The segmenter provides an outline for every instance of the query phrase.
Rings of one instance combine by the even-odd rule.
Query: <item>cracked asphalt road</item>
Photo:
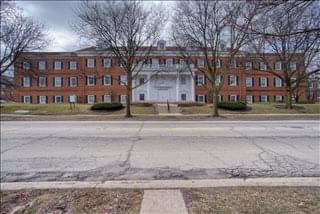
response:
[[[238,177],[242,178],[257,177],[273,177],[320,176],[320,167],[319,162],[320,150],[319,146],[320,128],[319,121],[313,120],[297,121],[153,121],[113,121],[108,122],[72,121],[21,121],[1,122],[1,182],[31,181],[69,181],[79,180],[96,181],[138,179],[205,179]]]

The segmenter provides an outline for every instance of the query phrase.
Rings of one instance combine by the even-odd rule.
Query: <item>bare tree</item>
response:
[[[205,65],[202,69],[198,66],[197,70],[203,74],[210,84],[206,86],[212,99],[213,108],[212,116],[218,116],[218,95],[224,81],[221,81],[230,69],[230,65],[241,48],[248,42],[247,37],[246,30],[255,16],[258,5],[240,2],[226,2],[215,0],[217,1],[182,1],[177,3],[176,10],[174,15],[172,28],[173,34],[173,40],[179,48],[181,55],[187,63],[189,71],[193,74],[195,61],[197,54],[204,57]],[[221,47],[227,43],[230,44],[228,51],[228,62],[218,68],[219,59],[221,54],[225,50]]]
[[[126,85],[126,93],[127,97],[126,104],[126,117],[132,117],[130,109],[132,89],[141,85],[132,86],[132,83],[138,76],[143,67],[150,55],[152,49],[159,38],[161,30],[164,25],[165,21],[161,8],[148,8],[140,2],[136,1],[112,1],[110,2],[85,2],[81,4],[77,12],[77,14],[80,19],[80,24],[77,28],[77,32],[81,35],[91,39],[97,40],[103,43],[107,47],[106,52],[109,52],[117,58],[127,75],[127,81],[122,83]]]
[[[43,48],[48,45],[48,41],[45,38],[44,26],[34,20],[24,16],[21,10],[11,3],[7,1],[1,1],[0,13],[1,19],[0,44],[1,55],[0,64],[0,85],[13,86],[12,82],[8,81],[7,82],[8,78],[4,77],[6,74],[21,55],[22,52],[27,51],[38,50]]]
[[[312,74],[320,71],[320,62],[315,62],[315,58],[319,51],[320,45],[320,8],[318,2],[309,2],[305,4],[300,3],[298,6],[296,1],[288,1],[275,6],[271,9],[264,11],[248,30],[248,34],[252,41],[249,47],[249,51],[254,53],[255,57],[264,62],[267,66],[266,72],[270,73],[281,79],[284,84],[286,108],[292,108],[292,95],[298,92],[299,87]],[[273,56],[273,61],[276,60],[281,63],[281,72],[277,71],[269,59]]]

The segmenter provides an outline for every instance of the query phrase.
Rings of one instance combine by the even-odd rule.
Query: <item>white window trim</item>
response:
[[[77,77],[70,77],[70,84],[69,82],[70,87],[77,87]],[[72,83],[72,79],[75,79],[75,84],[73,85]]]
[[[39,87],[43,87],[41,88],[46,87],[46,77],[40,76],[39,79]],[[41,79],[44,79],[44,84],[41,84]]]
[[[128,82],[127,77],[127,75],[120,75],[120,85],[125,86],[123,85],[127,85],[127,80]],[[124,81],[124,79],[125,79],[125,80]]]
[[[278,102],[282,102],[283,100],[281,95],[276,95],[275,101]],[[278,99],[279,98],[281,99]]]
[[[145,93],[139,93],[139,102],[140,101],[145,101]],[[144,99],[142,100],[140,98],[142,97],[140,97],[142,94]]]
[[[31,64],[28,62],[23,62],[22,65],[23,69],[28,70],[31,68]]]
[[[104,58],[103,60],[104,68],[110,68],[111,66],[111,59],[109,58]]]
[[[266,95],[261,95],[260,98],[260,102],[263,103],[267,103],[268,101],[268,96]],[[263,99],[261,98],[264,98],[262,97],[266,98],[263,102]]]
[[[103,100],[103,101],[107,103],[111,103],[112,101],[111,95],[104,95]],[[107,97],[109,97],[109,100],[107,100]]]
[[[173,66],[173,59],[171,58],[167,58],[165,62],[166,62],[166,66]],[[169,62],[171,63],[168,63]]]
[[[54,87],[62,87],[62,77],[54,77]],[[60,79],[60,85],[57,84],[56,80],[57,80]]]
[[[141,85],[142,85],[146,83],[145,81],[145,77],[139,77],[139,79],[137,80],[139,80],[138,84]],[[143,79],[143,82],[141,84],[141,79]]]
[[[54,61],[54,70],[61,70],[62,68],[62,62],[60,61]],[[60,67],[56,66],[60,63]]]
[[[55,104],[59,104],[63,103],[62,100],[62,96],[60,95],[55,95],[54,98],[54,102]],[[59,97],[60,98],[60,102],[57,102],[57,98]]]
[[[252,81],[252,77],[246,77],[246,87],[253,87]],[[248,86],[248,80],[250,80],[250,84]]]
[[[261,70],[266,71],[267,70],[267,66],[264,62],[260,62],[260,67],[259,65],[260,69]]]
[[[120,102],[124,104],[126,104],[126,99],[127,95],[120,95]]]
[[[23,87],[31,87],[31,78],[29,77],[23,77]]]
[[[197,66],[200,68],[204,68],[205,67],[204,63],[205,65],[204,59],[197,59]],[[203,63],[200,63],[201,62]]]
[[[180,99],[182,102],[186,102],[187,100],[187,93],[181,93],[180,95]],[[182,95],[185,95],[185,100],[182,99]]]
[[[69,69],[72,70],[76,70],[77,68],[77,62],[75,61],[70,61],[69,64]],[[75,65],[75,67],[70,66],[72,65],[73,62]]]
[[[38,61],[38,69],[42,71],[46,69],[46,61],[40,60],[42,61]],[[41,66],[42,64],[43,66],[44,67]]]
[[[216,62],[216,68],[221,68],[221,60],[219,58]]]
[[[297,66],[296,62],[290,62],[289,64],[291,72],[292,71],[296,71],[297,70]],[[291,68],[294,67],[294,69]],[[293,65],[294,65],[294,66],[293,67]]]
[[[39,104],[46,104],[47,103],[46,96],[39,96]],[[42,99],[42,98],[44,98],[44,103]]]
[[[282,79],[281,79],[278,77],[276,77],[275,82],[275,87],[278,88],[282,87]],[[277,80],[280,81],[280,85],[277,84]]]
[[[253,104],[253,96],[251,95],[247,95],[246,98],[246,103],[249,104]],[[249,98],[250,99],[248,99],[248,98]],[[249,103],[248,101],[249,100]]]
[[[23,96],[23,103],[26,104],[31,104],[31,96]],[[29,98],[29,100],[27,103],[26,99]]]
[[[235,75],[230,75],[229,78],[230,85],[228,86],[237,86],[237,76]],[[235,79],[234,83],[231,82],[231,78],[234,77],[234,81]]]
[[[87,104],[94,104],[95,102],[95,96],[93,95],[87,95]],[[90,99],[91,98],[93,99]],[[90,100],[91,100],[91,101],[90,102]]]
[[[230,102],[238,102],[237,101],[237,95],[230,95]],[[234,101],[232,101],[232,98],[235,98]]]
[[[201,94],[196,96],[198,96],[198,100],[197,98],[198,101],[196,102],[201,103],[205,103],[205,95]],[[201,96],[203,101],[200,101],[199,97],[200,98]]]
[[[111,77],[111,75],[106,75],[102,78],[104,78],[103,84],[107,86],[111,85],[111,80],[112,82]],[[110,83],[106,83],[106,81],[107,77],[108,77],[110,81],[108,82]]]
[[[216,77],[215,84],[217,86],[219,86],[221,82],[221,75],[217,75]]]
[[[276,62],[275,65],[275,70],[277,71],[281,71],[282,69],[282,63],[280,62]]]
[[[260,87],[264,88],[268,87],[267,78],[265,77],[261,77],[260,80]],[[265,85],[262,85],[262,81],[264,78],[265,82]]]
[[[205,83],[205,76],[203,75],[198,75],[197,81],[197,85],[204,85]],[[201,80],[200,82],[200,78],[201,76]]]
[[[94,68],[95,66],[95,59],[93,58],[89,58],[85,60],[87,60],[87,68]],[[91,64],[90,66],[91,63],[88,62],[93,62],[92,66]]]
[[[87,78],[87,86],[94,86],[95,84],[95,76],[93,75],[88,75]],[[92,78],[93,79],[93,83],[90,83],[90,80],[88,80]]]
[[[245,65],[245,70],[252,70],[252,62],[246,62]],[[251,66],[248,66],[249,65]]]

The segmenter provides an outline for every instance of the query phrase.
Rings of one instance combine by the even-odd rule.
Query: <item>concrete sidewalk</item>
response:
[[[279,178],[260,178],[238,179],[213,179],[191,180],[130,180],[116,181],[94,182],[77,181],[55,182],[17,182],[1,183],[1,190],[15,190],[35,188],[36,189],[47,189],[54,188],[59,189],[76,188],[74,189],[83,188],[99,188],[114,189],[118,188],[123,189],[169,189],[192,188],[226,187],[245,186],[320,186],[320,177],[283,177]]]

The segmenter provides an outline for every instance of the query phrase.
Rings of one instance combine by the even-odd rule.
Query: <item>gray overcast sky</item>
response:
[[[28,16],[30,16],[37,20],[42,21],[48,29],[49,36],[52,41],[51,45],[44,51],[72,51],[86,46],[85,41],[80,41],[79,37],[73,31],[70,24],[76,22],[77,18],[73,12],[79,1],[15,1],[16,5],[23,9],[24,13]],[[174,1],[167,1],[162,4],[166,4],[169,11],[172,7],[174,5]]]

